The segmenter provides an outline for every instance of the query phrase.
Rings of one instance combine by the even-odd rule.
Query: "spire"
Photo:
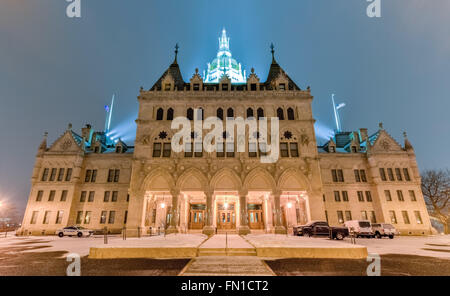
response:
[[[175,46],[175,52],[174,50],[175,54],[175,58],[173,63],[176,64],[177,64],[177,57],[179,49],[179,46],[177,42]]]
[[[43,138],[43,139],[39,147],[39,150],[44,150],[44,152],[47,148],[47,144],[48,132],[45,132]]]
[[[384,130],[384,127],[382,122],[380,122],[379,125],[380,130]]]
[[[404,140],[404,149],[407,150],[413,150],[413,148],[407,137],[407,133],[405,132],[403,132]]]
[[[275,56],[274,55],[275,51],[274,48],[275,48],[273,43],[271,43],[270,48],[271,48],[272,58],[272,64],[276,64]]]
[[[228,51],[230,50],[229,46],[229,42],[230,40],[227,36],[225,28],[222,29],[222,34],[220,38],[219,39],[219,51]]]

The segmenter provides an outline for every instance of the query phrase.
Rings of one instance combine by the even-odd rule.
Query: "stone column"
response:
[[[206,222],[204,227],[202,233],[207,235],[209,236],[214,234],[213,219],[213,192],[211,191],[205,191],[206,201]]]
[[[240,215],[240,225],[238,228],[238,234],[241,235],[246,235],[250,233],[250,230],[248,225],[248,221],[247,200],[247,191],[243,191],[239,192]]]
[[[274,191],[273,194],[274,199],[274,203],[275,209],[274,208],[275,217],[274,226],[275,234],[286,234],[286,228],[282,225],[281,216],[281,208],[280,203],[281,191]]]
[[[172,190],[171,192],[172,198],[171,217],[171,218],[170,224],[167,230],[167,234],[173,233],[177,233],[179,232],[178,225],[178,213],[179,215],[178,203],[180,191],[178,190]]]

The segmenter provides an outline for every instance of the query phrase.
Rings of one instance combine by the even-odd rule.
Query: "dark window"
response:
[[[69,181],[71,180],[72,172],[72,168],[68,168],[67,171],[65,181]]]
[[[157,113],[156,120],[160,121],[164,119],[163,118],[164,112],[162,108],[159,108],[157,111]]]
[[[197,115],[197,119],[199,120],[203,120],[204,118],[204,112],[203,108],[198,108],[197,110],[196,108]]]
[[[153,152],[152,156],[155,157],[160,157],[161,155],[161,149],[162,144],[160,143],[154,143],[153,146]]]
[[[184,156],[187,157],[192,157],[193,155],[193,142],[189,143],[185,143],[185,149]]]
[[[366,194],[366,198],[367,202],[372,202],[372,198],[371,193],[370,191],[366,191],[365,194]]]
[[[63,181],[65,170],[64,168],[60,168],[59,171],[57,180],[59,181]]]
[[[335,151],[336,151],[334,146],[329,146],[329,152],[331,153],[335,153]]]
[[[284,83],[280,83],[282,84],[279,84],[279,90],[285,90],[286,89],[286,85]]]
[[[288,144],[289,143],[281,142],[280,145],[280,149],[281,157],[289,157]]]
[[[346,221],[351,221],[352,219],[351,211],[345,211],[345,217]]]
[[[223,110],[222,108],[218,108],[216,114],[217,118],[219,118],[221,120],[225,119],[223,117]]]
[[[88,198],[88,202],[92,202],[94,201],[95,193],[94,191],[90,191],[89,194]]]
[[[338,181],[340,182],[344,182],[343,170],[342,169],[338,169],[337,171]]]
[[[343,201],[348,202],[349,200],[348,196],[348,192],[346,191],[342,191],[342,195]]]
[[[56,168],[52,168],[50,177],[49,181],[54,181],[56,176],[57,169]]]
[[[86,170],[85,177],[85,182],[89,182],[91,178],[92,172],[91,170]]]
[[[92,170],[91,182],[96,182],[97,170],[95,169],[96,170]]]
[[[379,170],[381,179],[383,181],[387,181],[385,170],[384,168],[380,168]]]
[[[351,149],[352,153],[356,153],[357,151],[357,150],[356,146],[352,146]]]
[[[341,200],[340,196],[340,192],[338,191],[334,191],[334,195],[335,199],[336,202],[340,202]]]
[[[30,224],[36,224],[37,219],[39,211],[38,213],[38,211],[34,211],[33,210],[31,219]]]
[[[187,111],[187,118],[188,120],[192,120],[194,119],[193,116],[194,118],[194,113],[192,108],[188,108]]]
[[[172,84],[168,83],[164,85],[165,89],[165,91],[170,91],[171,89],[171,85]]]
[[[49,222],[50,213],[52,212],[48,211],[45,211],[43,220],[42,224],[48,224]]]
[[[403,194],[401,190],[397,190],[397,194],[399,202],[400,201],[404,201],[404,199]]]
[[[55,224],[60,224],[62,223],[63,215],[64,211],[60,210],[58,211],[57,212],[57,216],[55,222]]]
[[[113,202],[117,202],[118,198],[118,191],[114,191],[113,190],[112,195],[111,201]]]
[[[409,216],[407,211],[402,211],[403,221],[404,219],[404,224],[410,224],[410,221]]]
[[[264,117],[264,110],[262,108],[258,108],[257,111],[257,116],[259,120],[261,118]]]
[[[194,145],[194,153],[195,157],[202,157],[203,155],[203,151],[202,142],[195,142]]]
[[[254,117],[254,113],[252,108],[248,108],[246,112],[247,114],[247,118],[249,118]]]
[[[361,180],[359,170],[354,170],[355,177],[355,181],[357,182],[361,182]]]
[[[126,201],[129,202],[130,198],[129,194],[127,194],[127,196]]]
[[[398,181],[402,181],[402,177],[400,168],[395,168],[395,173]]]
[[[407,168],[403,168],[403,171],[405,178],[406,181],[411,181],[411,180],[408,169]]]
[[[193,90],[195,91],[199,91],[200,89],[200,84],[196,83],[194,84],[193,85]]]
[[[363,191],[357,191],[358,199],[359,202],[364,202],[364,196]]]
[[[234,110],[232,108],[228,108],[227,111],[227,117],[229,118],[233,118],[234,116]]]
[[[108,174],[107,182],[113,182],[114,175],[114,171],[113,169],[109,169]]]
[[[174,116],[174,110],[171,108],[169,108],[167,112],[167,120],[173,120]]]
[[[361,181],[363,182],[367,182],[367,178],[366,175],[365,170],[360,170]]]
[[[277,111],[277,116],[279,120],[284,120],[284,110],[282,108],[278,108]]]
[[[110,192],[109,191],[105,191],[104,194],[104,202],[109,202],[110,194]]]
[[[294,110],[292,108],[288,108],[287,112],[288,116],[288,120],[295,120]]]
[[[86,201],[86,197],[87,193],[86,191],[82,191],[81,194],[80,198],[80,202],[85,202]]]
[[[41,191],[40,189],[37,193],[36,201],[38,202],[42,201],[43,193],[42,189]]]
[[[62,190],[61,195],[60,201],[63,202],[65,202],[67,198],[68,191],[66,190]]]
[[[234,142],[228,143],[227,141],[226,146],[226,156],[229,157],[233,157],[235,156],[234,151]]]
[[[115,218],[115,211],[110,211],[109,214],[108,224],[114,224]]]
[[[375,212],[373,211],[369,212],[371,213],[370,215],[370,219],[371,223],[375,223],[377,222]]]
[[[298,149],[298,144],[293,142],[294,143],[290,143],[290,153],[291,157],[297,157],[299,156]]]
[[[411,201],[417,201],[414,190],[409,190],[409,193]]]
[[[222,89],[223,91],[227,91],[228,89],[228,84],[222,84]]]
[[[249,143],[249,157],[257,157],[257,143],[255,142],[253,143]]]
[[[128,223],[127,222],[128,211],[125,211],[124,218],[124,224]]]
[[[225,143],[223,142],[218,142],[217,144],[216,157],[220,158],[225,156]]]
[[[115,152],[117,153],[121,153],[122,149],[121,150],[121,146],[117,146]]]
[[[54,202],[55,194],[55,190],[51,190],[49,193],[49,196],[48,201],[52,202],[53,200]]]
[[[388,168],[387,170],[388,172],[389,180],[391,181],[395,181],[392,168]]]
[[[48,176],[49,172],[49,169],[47,168],[45,168],[43,172],[42,178],[41,181],[47,181]]]
[[[76,224],[78,224],[78,225],[82,223],[83,213],[83,211],[78,211],[77,213]]]
[[[253,83],[250,85],[250,90],[252,91],[256,91],[257,89],[257,84]]]
[[[89,224],[91,219],[91,213],[93,212],[89,211],[86,211],[85,214],[84,220],[84,224]]]
[[[337,171],[338,170],[335,169],[331,170],[332,176],[333,183],[334,182],[338,182]]]
[[[119,168],[118,170],[117,168],[114,172],[114,182],[117,182],[115,183],[119,182],[120,172]]]
[[[171,143],[164,143],[163,148],[163,157],[170,157],[171,153]]]

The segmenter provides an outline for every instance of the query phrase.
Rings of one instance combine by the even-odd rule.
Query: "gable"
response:
[[[384,131],[381,131],[378,137],[374,143],[373,146],[373,151],[382,152],[398,152],[403,151],[402,147],[388,134]]]
[[[76,153],[81,151],[79,144],[74,138],[71,131],[67,131],[67,132],[54,142],[51,146],[48,151],[50,152],[69,153]]]

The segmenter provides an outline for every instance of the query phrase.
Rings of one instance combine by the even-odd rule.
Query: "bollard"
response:
[[[141,227],[138,226],[137,228],[138,234],[138,238],[141,238]]]
[[[104,244],[108,244],[107,228],[105,225],[104,230]]]
[[[149,231],[151,237],[152,235],[152,227],[149,227]]]

